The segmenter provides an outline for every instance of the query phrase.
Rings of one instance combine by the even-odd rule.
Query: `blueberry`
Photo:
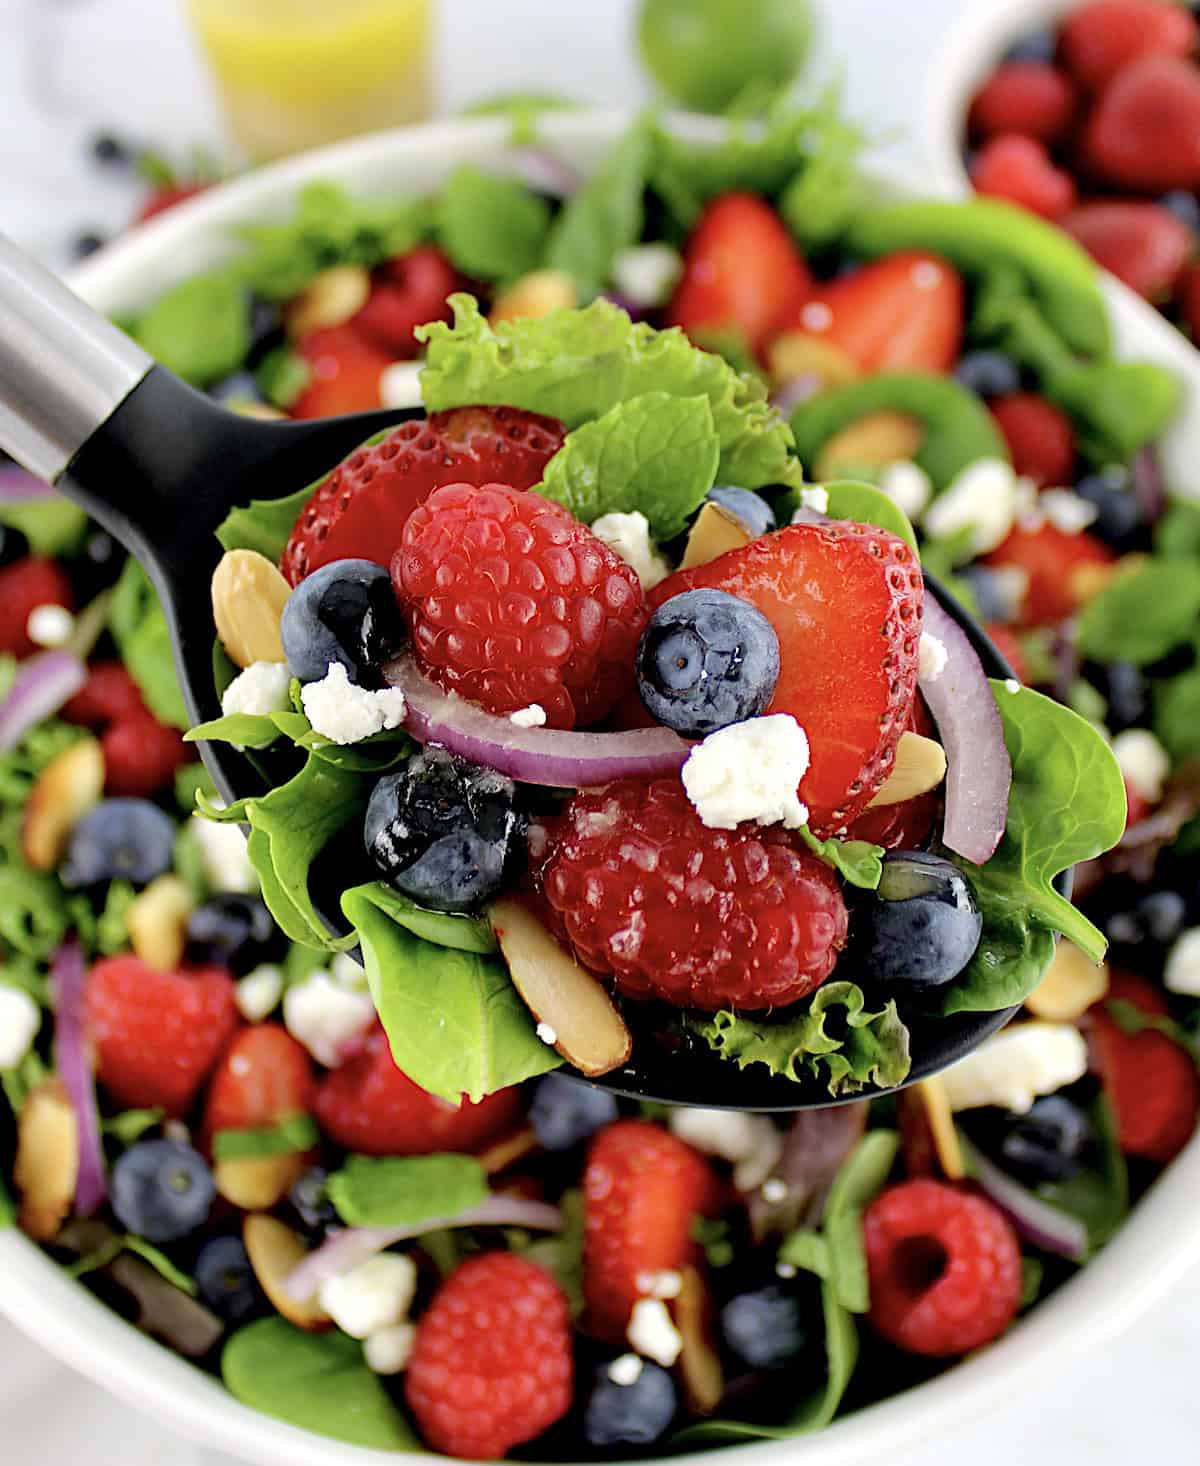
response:
[[[639,693],[645,706],[656,719],[685,737],[701,738],[721,728],[762,714],[771,701],[779,674],[780,653],[777,635],[766,617],[746,601],[717,589],[697,589],[672,597],[654,612],[640,640],[636,660]]]
[[[154,1243],[178,1241],[198,1229],[206,1220],[216,1192],[211,1174],[202,1157],[189,1145],[163,1138],[136,1143],[119,1158],[112,1171],[112,1208],[119,1222],[127,1231]]]
[[[201,1298],[223,1319],[232,1326],[240,1325],[260,1311],[265,1311],[266,1301],[257,1281],[242,1240],[233,1236],[222,1236],[205,1243],[197,1257],[194,1268],[194,1276]]]
[[[1026,35],[1020,38],[1009,47],[1003,58],[1005,62],[1053,62],[1057,49],[1057,38],[1054,29],[1043,29]]]
[[[982,929],[982,918],[966,878],[951,862],[922,851],[896,850],[885,855],[882,877],[874,901],[863,908],[863,957],[868,973],[879,981],[903,983],[919,989],[948,983],[964,969],[977,947]]]
[[[266,354],[285,343],[285,335],[280,308],[276,304],[256,296],[251,299],[249,329],[250,343],[246,358],[246,367],[252,368],[258,365]]]
[[[319,1167],[313,1167],[304,1173],[291,1187],[288,1194],[288,1202],[305,1232],[313,1236],[320,1236],[331,1226],[337,1225],[337,1213],[327,1194],[327,1172]]]
[[[104,247],[107,241],[104,236],[94,231],[83,231],[74,237],[71,244],[72,253],[76,259],[82,260],[90,257]]]
[[[286,956],[288,944],[261,898],[243,893],[216,893],[193,910],[187,922],[188,954],[191,961],[225,967],[238,976],[246,975],[260,965],[280,960]]]
[[[1189,228],[1200,232],[1200,202],[1195,194],[1185,189],[1175,189],[1164,194],[1158,201],[1160,205],[1171,213]]]
[[[529,1118],[540,1146],[549,1151],[565,1151],[616,1120],[618,1116],[617,1101],[610,1091],[591,1086],[563,1075],[551,1073],[538,1083],[529,1113]]]
[[[305,683],[323,678],[332,662],[344,666],[352,682],[371,687],[381,686],[380,668],[396,652],[404,637],[404,625],[386,567],[362,559],[345,559],[326,564],[304,579],[289,597],[282,614],[281,637],[291,673]]]
[[[627,1376],[621,1372],[623,1360],[597,1369],[584,1410],[583,1429],[586,1440],[595,1448],[619,1445],[650,1445],[661,1438],[673,1421],[677,1407],[676,1389],[671,1376],[664,1368],[645,1360],[637,1360],[638,1370],[630,1383],[621,1383]],[[611,1377],[615,1366],[619,1378]]]
[[[1150,711],[1150,685],[1142,670],[1130,662],[1114,662],[1107,664],[1088,664],[1085,670],[1088,678],[1106,699],[1107,711],[1104,721],[1111,732],[1116,733],[1131,727],[1146,727]]]
[[[468,911],[496,895],[516,870],[523,855],[527,818],[517,804],[517,786],[507,777],[431,747],[411,759],[400,772],[383,777],[372,792],[363,829],[366,849],[386,879],[398,890],[422,906],[445,911]]]
[[[1132,486],[1131,476],[1125,468],[1113,464],[1081,479],[1076,486],[1076,493],[1097,510],[1097,516],[1089,530],[1117,550],[1132,548],[1132,542],[1144,525],[1144,514]]]
[[[1186,924],[1188,914],[1186,898],[1178,891],[1167,889],[1146,892],[1135,883],[1108,884],[1101,898],[1102,909],[1092,914],[1112,945],[1136,947],[1143,966],[1157,958],[1160,962]]]
[[[976,564],[965,567],[959,574],[969,587],[975,602],[979,619],[985,622],[1009,622],[1014,619],[1019,608],[1020,596],[1013,593],[1012,578],[985,566]]]
[[[144,885],[171,868],[176,831],[174,821],[159,807],[144,799],[118,798],[102,800],[75,825],[70,838],[66,860],[59,873],[63,884],[72,888],[87,886],[114,879],[124,879],[136,885]]]
[[[1083,1168],[1086,1151],[1092,1137],[1091,1127],[1085,1114],[1065,1096],[1051,1095],[1037,1100],[1026,1114],[1013,1117],[999,1145],[999,1159],[1003,1168],[1017,1179],[1031,1185],[1067,1180]]]
[[[91,139],[89,147],[90,154],[95,161],[107,165],[126,165],[132,161],[133,153],[123,141],[111,134],[99,133]]]
[[[737,1295],[724,1305],[720,1314],[721,1333],[730,1352],[751,1369],[772,1370],[786,1366],[810,1347],[811,1340],[804,1316],[805,1312],[801,1297],[777,1284],[769,1285]]]
[[[262,395],[256,379],[251,372],[239,370],[224,378],[209,388],[209,395],[218,401],[228,406],[236,406],[248,403],[258,403],[262,401]]]
[[[709,491],[707,498],[729,512],[742,523],[748,533],[754,538],[776,529],[777,521],[773,509],[759,494],[741,487],[717,485]]]
[[[1021,383],[1020,369],[1016,361],[1004,353],[995,350],[981,349],[966,353],[959,361],[954,372],[954,377],[960,385],[984,398],[1004,396],[1019,390]]]

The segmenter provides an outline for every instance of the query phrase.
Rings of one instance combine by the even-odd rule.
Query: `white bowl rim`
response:
[[[852,1466],[885,1457],[994,1407],[1044,1377],[1043,1362],[1052,1356],[1056,1376],[1068,1363],[1121,1332],[1200,1261],[1200,1230],[1192,1216],[1200,1182],[1199,1136],[1145,1197],[1110,1247],[999,1342],[927,1383],[839,1420],[820,1434],[737,1446],[739,1460],[768,1462],[787,1455],[821,1466]],[[96,1383],[204,1445],[260,1466],[381,1466],[417,1456],[350,1446],[292,1427],[239,1404],[218,1381],[144,1335],[72,1280],[28,1239],[12,1229],[0,1236],[0,1312],[46,1349]],[[490,118],[441,122],[406,131],[376,135],[312,153],[231,182],[182,206],[98,254],[71,278],[78,292],[105,309],[115,310],[195,268],[196,241],[208,238],[208,255],[233,224],[278,209],[303,182],[434,167],[504,149],[512,131],[506,120]],[[549,114],[539,128],[547,146],[597,155],[629,125],[631,113],[610,111]],[[1188,372],[1187,358],[1177,364],[1164,338],[1178,336],[1148,308],[1130,315],[1126,291],[1111,301],[1121,339]],[[679,128],[696,137],[718,137],[721,125],[691,117],[677,121]],[[733,1446],[697,1452],[689,1459],[714,1466]],[[1200,423],[1200,395],[1195,395],[1187,415]]]

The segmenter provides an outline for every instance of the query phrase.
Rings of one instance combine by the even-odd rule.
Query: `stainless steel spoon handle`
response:
[[[153,359],[115,326],[90,308],[53,275],[0,234],[0,446],[36,477],[55,482],[77,453],[151,370]]]

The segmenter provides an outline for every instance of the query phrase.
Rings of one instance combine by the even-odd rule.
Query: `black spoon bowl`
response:
[[[157,365],[141,348],[0,235],[0,446],[36,476],[58,485],[142,563],[162,601],[188,712],[194,724],[218,717],[221,709],[213,674],[212,576],[223,551],[214,533],[231,510],[250,501],[283,498],[317,479],[373,433],[421,414],[412,410],[390,410],[308,422],[268,421],[235,415]],[[741,1072],[676,1029],[662,1009],[627,1003],[626,1014],[635,1038],[632,1063],[594,1082],[632,1099],[743,1110],[790,1111],[837,1103],[819,1083],[798,1083],[755,1066]],[[929,1076],[966,1055],[1011,1018],[1017,1009],[953,1017],[906,1015],[912,1036],[911,1083]],[[265,792],[262,769],[230,745],[203,743],[201,755],[223,798],[229,801]],[[965,631],[990,676],[1009,677],[1012,671],[977,623],[929,576],[927,586]],[[314,891],[315,904],[334,928],[342,928],[338,890]],[[1058,886],[1069,895],[1069,872]],[[854,1099],[882,1092],[868,1089]]]

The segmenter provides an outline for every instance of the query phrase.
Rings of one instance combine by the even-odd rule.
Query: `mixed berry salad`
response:
[[[1166,503],[1152,448],[1177,406],[1169,374],[1114,358],[1094,269],[1066,239],[1006,205],[882,202],[855,170],[853,137],[832,114],[777,111],[763,131],[700,150],[640,124],[587,183],[542,153],[515,153],[526,180],[465,169],[434,200],[351,200],[328,186],[308,192],[293,220],[253,228],[243,253],[150,306],[129,328],[192,381],[253,411],[323,412],[419,402],[425,409],[289,500],[246,505],[227,520],[213,596],[224,717],[188,736],[227,739],[258,765],[263,793],[224,809],[193,763],[129,789],[114,730],[180,717],[162,620],[135,566],[94,616],[88,540],[43,544],[78,635],[98,625],[81,715],[43,680],[46,651],[13,644],[19,742],[0,762],[7,900],[0,903],[3,1212],[104,1299],[267,1414],[349,1443],[465,1456],[576,1459],[799,1434],[926,1379],[999,1335],[1084,1265],[1193,1134],[1199,1109],[1200,911],[1193,870],[1200,533],[1192,506]],[[902,1089],[924,1039],[960,1017],[1022,1005],[1019,1018],[945,1073]],[[621,1072],[646,1052],[714,1075],[707,1105],[665,1107],[620,1096]],[[923,569],[971,606],[1020,675],[993,679]],[[790,1117],[722,1109],[756,1075],[794,1099],[840,1100]],[[31,540],[60,501],[0,506]],[[52,597],[39,586],[13,625],[42,637]],[[1082,861],[1073,908],[1053,880]]]

